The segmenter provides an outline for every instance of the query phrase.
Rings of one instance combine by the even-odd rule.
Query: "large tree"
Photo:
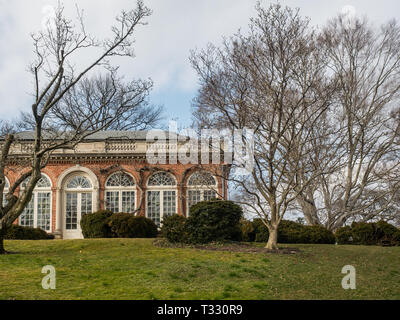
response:
[[[399,114],[400,92],[400,29],[394,20],[376,28],[366,19],[352,18],[345,15],[340,15],[329,21],[322,31],[319,43],[325,53],[331,76],[336,79],[336,88],[328,118],[322,123],[318,123],[314,128],[318,137],[318,143],[310,147],[312,156],[317,161],[311,162],[313,172],[320,172],[318,180],[309,184],[297,198],[308,223],[324,225],[333,231],[347,222],[377,219],[394,220],[399,213],[394,200],[398,199],[400,184],[399,174],[400,170],[399,146],[395,141],[400,132]],[[332,157],[325,157],[320,150],[324,150]],[[303,180],[308,181],[305,174]],[[326,172],[327,167],[331,169]]]
[[[34,82],[33,101],[30,113],[25,113],[18,127],[3,122],[0,165],[0,254],[5,253],[3,239],[8,228],[20,215],[30,200],[36,184],[41,177],[41,170],[45,167],[54,151],[61,148],[73,148],[81,141],[97,131],[111,129],[146,128],[159,118],[159,109],[147,105],[147,97],[152,85],[151,81],[134,80],[126,83],[117,75],[117,68],[112,65],[112,58],[116,56],[133,57],[134,34],[138,26],[146,24],[145,20],[152,12],[139,0],[134,9],[121,12],[112,28],[112,38],[99,40],[87,33],[82,15],[79,11],[75,23],[65,17],[64,8],[60,3],[56,10],[54,18],[48,21],[46,28],[32,36],[35,56],[30,68]],[[27,150],[27,162],[18,164],[25,169],[19,179],[10,185],[7,193],[5,193],[6,180],[5,175],[9,162],[13,159],[13,148],[19,144],[21,135],[15,132],[21,127],[33,129],[34,140]],[[92,57],[92,62],[82,67],[78,63],[84,55]],[[28,181],[20,194],[16,192],[23,181]]]
[[[195,102],[195,110],[194,115],[198,126],[202,128],[211,128],[215,127],[229,129],[233,135],[234,130],[246,128],[254,131],[254,153],[252,157],[254,161],[254,168],[246,175],[235,175],[235,168],[238,164],[233,163],[230,179],[242,196],[237,200],[260,217],[269,231],[269,238],[266,248],[276,249],[278,227],[284,216],[304,188],[317,177],[309,170],[311,166],[305,167],[304,156],[308,157],[310,141],[314,140],[312,127],[327,113],[333,88],[326,73],[326,59],[318,44],[315,32],[309,27],[309,20],[301,17],[298,11],[275,4],[265,9],[258,3],[257,8],[258,16],[250,21],[250,31],[246,34],[238,33],[229,39],[225,40],[223,46],[219,48],[211,44],[204,50],[192,54],[191,61],[199,76],[201,87]],[[305,184],[300,178],[305,171],[309,180]],[[249,142],[245,133],[242,137],[244,144]]]

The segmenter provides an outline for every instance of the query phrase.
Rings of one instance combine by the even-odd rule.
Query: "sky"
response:
[[[120,64],[120,72],[127,80],[133,78],[151,78],[154,82],[154,88],[150,97],[150,103],[164,106],[164,119],[162,125],[166,126],[171,119],[177,121],[180,128],[190,127],[191,121],[191,103],[198,90],[198,82],[197,77],[189,62],[190,50],[203,48],[210,42],[219,45],[223,38],[235,34],[240,27],[245,32],[251,17],[255,15],[255,0],[144,0],[145,4],[153,10],[153,14],[147,19],[148,25],[139,27],[135,36],[135,59],[124,58],[114,62]],[[14,119],[23,110],[28,111],[32,103],[31,93],[33,86],[31,75],[27,70],[29,63],[32,59],[33,48],[30,34],[41,29],[50,9],[57,4],[57,0],[0,0],[0,119]],[[393,18],[400,19],[400,0],[356,0],[352,1],[340,0],[281,0],[280,4],[299,8],[302,15],[311,18],[311,24],[321,26],[330,18],[341,12],[345,12],[362,16],[367,16],[377,25]],[[136,4],[133,0],[70,0],[64,1],[67,15],[74,16],[76,3],[83,10],[88,31],[99,38],[109,35],[110,29],[116,15],[123,9],[130,9]],[[277,1],[262,0],[261,3],[266,6]],[[82,61],[90,61],[90,55],[82,57]]]

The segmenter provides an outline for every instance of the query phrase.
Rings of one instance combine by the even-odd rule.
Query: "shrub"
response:
[[[318,226],[302,226],[306,229],[305,230],[304,232],[308,242],[305,243],[318,244],[334,244],[336,241],[335,236],[332,231],[329,230],[322,226],[316,225]]]
[[[400,245],[400,230],[398,229],[394,226],[384,221],[380,221],[375,224],[376,230],[375,232],[378,240],[377,244],[384,244],[386,241],[388,245]]]
[[[269,232],[267,228],[260,218],[257,218],[252,221],[255,235],[255,241],[258,242],[267,242],[269,237]]]
[[[352,228],[349,226],[345,226],[337,229],[335,233],[336,240],[338,244],[349,244],[353,243],[352,232]]]
[[[282,220],[278,228],[278,243],[290,243],[313,244],[311,243],[320,244],[330,244],[335,243],[335,237],[333,233],[325,228],[321,226],[306,226],[296,222],[288,220]],[[253,227],[255,231],[255,242],[268,242],[269,232],[267,228],[261,219],[253,219]]]
[[[39,228],[23,227],[24,226],[14,225],[10,226],[7,231],[4,239],[17,240],[45,240],[54,239],[54,236]]]
[[[361,222],[359,223],[353,223],[352,226],[352,235],[354,243],[364,245],[374,245],[378,242],[375,225],[372,223],[367,223]]]
[[[94,213],[86,214],[82,217],[80,224],[84,238],[111,238],[112,236],[111,228],[108,224],[109,218],[114,214],[110,211],[106,210],[101,210]]]
[[[180,242],[184,242],[186,238],[186,229],[185,227],[186,219],[183,215],[174,214],[174,215],[163,218],[162,228],[161,233],[162,231],[162,236],[166,238],[169,242],[175,243]]]
[[[254,242],[255,240],[256,233],[255,232],[254,226],[252,222],[244,218],[240,220],[241,236],[241,241],[248,242]]]
[[[231,240],[240,241],[241,235],[240,225],[239,223],[242,216],[242,208],[238,205],[231,201],[219,200],[201,201],[190,208],[190,216],[186,222],[186,228],[188,235],[187,241],[191,243],[208,243],[214,241],[218,241]]]
[[[296,222],[288,220],[284,220],[279,224],[278,231],[278,243],[310,243],[309,234],[308,236],[306,226]]]
[[[118,213],[113,215],[109,218],[108,223],[109,227],[111,228],[112,236],[118,238],[152,238],[157,236],[157,227],[155,223],[151,220],[141,216],[135,216],[129,213]]]

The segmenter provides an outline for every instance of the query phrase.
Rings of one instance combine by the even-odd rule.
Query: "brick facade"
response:
[[[145,197],[148,178],[154,173],[160,171],[166,171],[172,174],[176,178],[177,184],[177,213],[186,216],[188,211],[186,198],[187,194],[187,181],[191,174],[200,168],[199,166],[190,164],[171,164],[151,165],[147,163],[144,157],[130,156],[125,154],[123,157],[117,156],[104,155],[78,156],[72,157],[57,157],[51,160],[48,164],[42,171],[51,181],[52,187],[51,228],[51,232],[62,238],[62,230],[59,230],[62,225],[60,219],[64,219],[63,204],[58,202],[63,201],[64,184],[69,174],[81,172],[86,174],[90,172],[91,178],[92,182],[95,186],[93,193],[96,193],[95,198],[94,209],[104,209],[105,184],[109,176],[116,172],[123,171],[129,174],[134,178],[136,185],[136,207],[138,210],[137,215],[146,216],[146,204]],[[201,166],[201,170],[206,170],[213,174],[217,181],[217,192],[220,198],[226,198],[227,192],[227,185],[221,177],[224,165],[209,165],[207,166]],[[6,175],[11,185],[21,176],[24,172],[17,163],[10,164],[6,170]]]

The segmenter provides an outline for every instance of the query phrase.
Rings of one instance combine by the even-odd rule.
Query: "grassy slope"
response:
[[[400,247],[391,248],[356,246],[313,245],[295,245],[303,251],[299,254],[289,255],[204,251],[193,249],[170,249],[153,247],[151,239],[113,239],[109,240],[44,241],[6,241],[6,249],[19,253],[0,257],[0,299],[400,299]],[[349,263],[357,269],[357,290],[344,290],[341,286],[341,268]],[[45,290],[41,288],[42,277],[41,270],[44,265],[53,265],[57,271],[57,290]]]

